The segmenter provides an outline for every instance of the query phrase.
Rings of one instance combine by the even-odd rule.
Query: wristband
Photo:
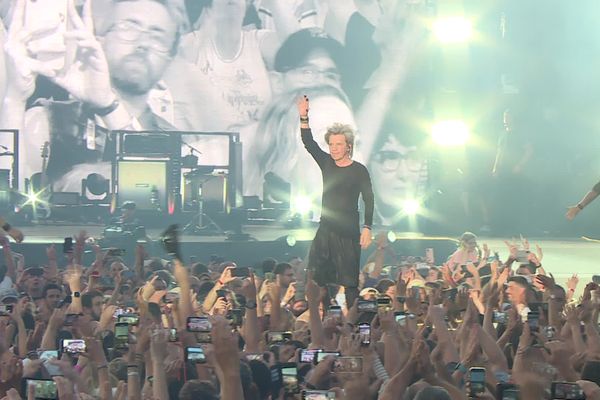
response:
[[[118,99],[115,99],[110,105],[106,107],[93,109],[94,114],[98,116],[103,117],[113,112],[119,107],[120,103]]]
[[[455,368],[455,371],[457,371],[457,370],[463,374],[466,374],[468,371],[466,367],[461,363],[458,363]]]
[[[305,117],[301,116],[300,119],[301,122],[306,122],[307,124],[309,120],[308,116]]]
[[[580,210],[583,210],[584,207],[579,203],[575,206]]]
[[[139,373],[136,371],[130,371],[132,372],[127,372],[127,376],[129,377],[130,376],[139,376]]]
[[[369,225],[364,224],[363,227],[364,228],[371,230],[372,230],[371,226]]]
[[[223,282],[219,279],[217,282],[219,285],[224,286],[224,282]]]
[[[12,228],[10,224],[8,223],[4,223],[6,224],[2,225],[2,229],[7,232]]]
[[[97,367],[97,370],[99,370],[103,368],[108,368],[108,365],[106,364],[102,365],[101,365]]]

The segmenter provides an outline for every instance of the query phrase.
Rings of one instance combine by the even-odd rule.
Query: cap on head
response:
[[[289,36],[283,43],[275,56],[274,69],[279,72],[285,72],[296,68],[302,65],[308,55],[315,49],[324,49],[338,66],[341,61],[343,48],[339,42],[329,36],[322,30],[318,28],[306,28],[298,31]]]

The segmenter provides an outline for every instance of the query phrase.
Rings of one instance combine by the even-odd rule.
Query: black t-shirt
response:
[[[337,166],[329,154],[323,151],[313,138],[311,129],[301,129],[302,140],[306,148],[318,164],[322,172],[323,180],[323,193],[322,198],[321,225],[345,236],[353,236],[359,234],[358,198],[361,193],[365,206],[365,225],[371,226],[373,220],[374,198],[371,181],[367,168],[354,160],[349,166],[343,167]]]

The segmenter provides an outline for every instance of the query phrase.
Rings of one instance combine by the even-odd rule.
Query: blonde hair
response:
[[[354,144],[355,134],[354,130],[350,125],[346,124],[338,123],[334,123],[332,126],[328,127],[324,137],[327,144],[329,144],[329,140],[332,135],[344,135],[346,143],[349,147],[349,153],[351,157],[354,149]]]

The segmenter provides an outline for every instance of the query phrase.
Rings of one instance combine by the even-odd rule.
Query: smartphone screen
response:
[[[234,309],[229,309],[226,315],[226,319],[229,320],[231,325],[235,327],[239,327],[242,326],[243,322],[243,312],[241,309],[238,308]]]
[[[206,361],[206,357],[204,351],[201,347],[186,347],[185,351],[186,355],[186,361],[188,361],[194,363],[205,363]]]
[[[123,339],[127,339],[129,334],[129,324],[127,323],[118,323],[116,324],[115,325],[115,337],[118,338]]]
[[[36,399],[51,400],[58,399],[58,394],[56,385],[53,380],[35,379],[26,379],[26,387],[24,391],[27,394],[29,387],[34,386],[34,398]]]
[[[86,350],[86,345],[84,340],[82,339],[63,339],[62,344],[62,351],[71,354],[77,354],[84,353]]]
[[[246,278],[250,276],[250,272],[249,267],[236,267],[231,271],[232,277],[235,277]]]
[[[552,382],[551,393],[552,391],[552,399],[559,399],[580,400],[584,400],[586,397],[581,387],[577,383],[561,382]]]
[[[528,324],[531,332],[537,332],[539,329],[539,312],[535,311],[530,311],[529,313],[528,311],[527,322]]]
[[[333,356],[336,358],[340,357],[341,355],[341,353],[336,351],[334,352],[328,352],[322,351],[317,353],[317,363],[321,362],[324,359],[329,356]]]
[[[120,314],[116,320],[120,323],[126,323],[130,325],[134,326],[138,325],[139,321],[139,315],[137,314]]]
[[[68,254],[73,252],[73,239],[70,237],[66,237],[65,239],[64,237],[63,248],[63,252],[64,254]]]
[[[362,299],[358,301],[358,311],[361,312],[377,312],[377,304],[375,301],[363,300]]]
[[[210,332],[212,328],[211,324],[207,317],[187,317],[187,331],[192,332]]]
[[[334,363],[334,371],[338,373],[363,373],[363,357],[338,357]]]
[[[212,326],[209,320],[205,317],[188,317],[186,326],[188,332],[192,332],[196,333],[196,337],[199,343],[211,343],[212,339],[211,334]]]
[[[333,305],[331,306],[330,306],[327,313],[329,317],[331,317],[335,319],[341,319],[342,315],[342,311],[340,306],[337,306]]]
[[[302,393],[302,400],[334,400],[336,399],[335,394],[335,392],[324,390],[304,390]]]
[[[295,364],[283,364],[281,367],[281,373],[283,384],[284,392],[292,394],[294,393],[298,393],[299,389],[297,373],[297,368]]]
[[[299,353],[299,363],[307,363],[311,364],[315,363],[317,354],[322,350],[319,349],[301,349]]]
[[[403,311],[398,311],[394,313],[395,317],[395,321],[401,326],[405,326],[406,324],[406,313]]]
[[[485,369],[483,368],[474,367],[469,370],[470,392],[470,396],[473,396],[477,394],[485,392]]]
[[[274,344],[283,343],[287,341],[291,340],[292,336],[291,332],[268,332],[267,336],[267,340],[269,344]]]
[[[54,364],[50,363],[50,360],[54,360],[58,359],[59,355],[58,350],[40,350],[36,353],[38,353],[38,357],[43,363],[44,367],[50,376],[61,376],[62,372],[58,366]]]
[[[360,324],[359,325],[359,333],[361,340],[361,344],[364,345],[369,345],[370,343],[371,331],[371,327],[369,323],[362,323]]]
[[[376,302],[378,309],[389,310],[391,307],[391,299],[388,297],[381,297],[377,298]]]

